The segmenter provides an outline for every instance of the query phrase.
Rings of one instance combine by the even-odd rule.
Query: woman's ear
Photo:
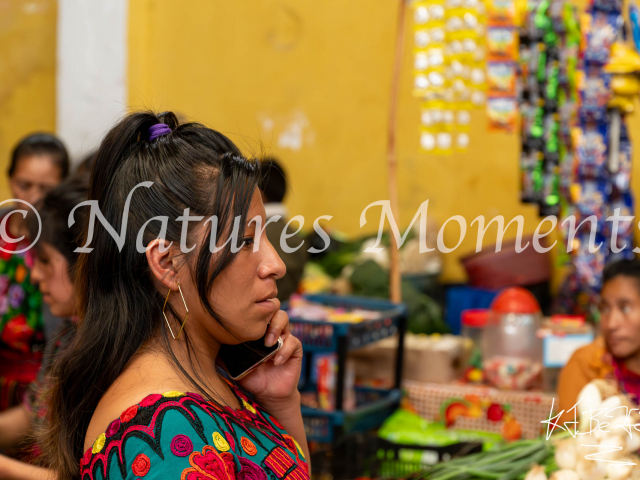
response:
[[[146,257],[151,270],[156,279],[164,286],[171,290],[177,290],[178,286],[178,277],[177,279],[178,270],[176,262],[178,257],[172,246],[162,239],[156,238],[149,243],[146,249]]]

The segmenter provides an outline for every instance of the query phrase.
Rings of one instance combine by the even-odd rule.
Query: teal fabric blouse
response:
[[[221,407],[195,393],[170,392],[149,395],[140,402],[124,411],[98,438],[80,462],[81,480],[123,479],[238,480],[309,480],[308,469],[301,449],[295,440],[285,432],[281,425],[251,400],[249,396],[236,385],[228,381],[241,404],[241,408]]]

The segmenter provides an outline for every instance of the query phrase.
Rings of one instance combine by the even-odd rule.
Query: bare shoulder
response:
[[[89,449],[98,437],[105,431],[112,421],[119,417],[123,411],[138,403],[150,394],[159,393],[171,390],[185,390],[184,381],[179,378],[172,366],[163,355],[151,352],[135,356],[122,373],[105,393],[102,397],[95,410],[86,433],[83,451]]]

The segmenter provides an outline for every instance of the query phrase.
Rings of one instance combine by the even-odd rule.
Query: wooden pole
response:
[[[400,226],[399,217],[397,179],[396,169],[397,165],[396,144],[397,122],[397,108],[400,79],[402,66],[404,39],[406,8],[407,0],[400,0],[397,24],[395,56],[393,68],[393,72],[390,101],[388,128],[387,155],[388,171],[388,191],[391,210],[396,221]],[[391,301],[398,303],[402,301],[401,290],[401,276],[399,266],[399,251],[395,236],[391,233],[390,260],[390,295]]]

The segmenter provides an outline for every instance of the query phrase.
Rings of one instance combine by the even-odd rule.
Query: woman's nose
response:
[[[286,266],[275,249],[264,235],[261,241],[264,241],[264,256],[259,271],[260,278],[266,278],[272,276],[276,279],[282,278],[286,272]]]

